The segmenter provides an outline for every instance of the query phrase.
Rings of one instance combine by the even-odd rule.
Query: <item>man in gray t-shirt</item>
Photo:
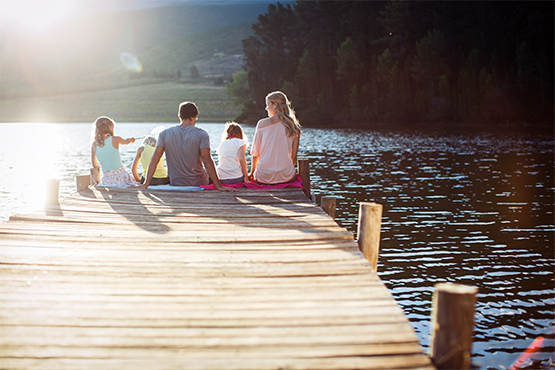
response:
[[[168,128],[160,133],[147,173],[144,184],[138,187],[146,189],[149,185],[159,161],[165,151],[170,183],[174,186],[190,186],[209,185],[209,177],[218,190],[231,190],[222,186],[218,177],[215,164],[210,153],[210,141],[208,133],[204,130],[195,126],[198,115],[198,109],[193,102],[182,102],[179,108],[180,125]]]
[[[203,129],[193,126],[183,127],[179,125],[167,129],[160,133],[157,143],[157,147],[160,146],[164,148],[171,185],[178,186],[190,186],[207,185],[209,182],[209,177],[203,166],[199,150],[205,148],[210,150],[210,142],[208,133]]]

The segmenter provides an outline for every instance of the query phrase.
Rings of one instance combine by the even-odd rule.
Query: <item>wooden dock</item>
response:
[[[421,348],[410,324],[388,290],[359,250],[351,232],[338,226],[333,219],[308,200],[301,189],[241,190],[237,192],[136,190],[96,187],[75,194],[40,212],[13,216],[0,227],[0,369],[235,369],[239,370],[288,369],[435,369]]]

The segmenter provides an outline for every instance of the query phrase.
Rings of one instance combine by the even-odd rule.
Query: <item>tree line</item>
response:
[[[292,6],[279,3],[269,5],[266,13],[259,15],[253,26],[254,35],[242,41],[245,58],[244,71],[235,73],[227,91],[244,108],[236,120],[255,123],[263,112],[265,94],[280,89],[290,97],[302,123],[310,125],[357,126],[370,126],[378,124],[395,124],[402,125],[455,123],[488,125],[511,123],[553,124],[554,52],[553,2],[483,1],[426,2],[416,1],[298,1]]]

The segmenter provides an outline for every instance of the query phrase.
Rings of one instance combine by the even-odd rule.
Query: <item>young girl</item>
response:
[[[244,136],[243,131],[240,125],[234,122],[227,122],[222,137],[222,141],[217,150],[219,160],[219,164],[217,168],[218,176],[222,184],[234,184],[241,183],[248,180],[247,167],[245,153],[248,142]]]
[[[257,124],[251,149],[252,163],[250,177],[257,183],[272,185],[291,182],[297,177],[295,168],[301,132],[301,126],[296,117],[290,102],[285,94],[279,91],[275,91],[266,96],[266,110],[269,118],[261,119]]]
[[[144,183],[144,182],[151,159],[155,149],[157,140],[154,136],[150,135],[143,140],[143,146],[139,147],[136,153],[132,167],[132,174],[136,182]],[[170,180],[167,174],[164,156],[162,156],[156,168],[156,170],[150,183],[150,185],[163,185],[170,184]],[[143,173],[141,177],[139,177],[137,169],[140,161],[143,169]]]
[[[115,122],[111,119],[103,116],[98,118],[95,122],[95,136],[92,144],[91,157],[93,167],[98,169],[102,168],[103,175],[102,178],[102,185],[120,187],[127,187],[133,185],[137,185],[129,173],[125,169],[122,164],[119,149],[119,145],[127,145],[134,142],[134,138],[124,139],[118,136],[114,136],[114,126]]]

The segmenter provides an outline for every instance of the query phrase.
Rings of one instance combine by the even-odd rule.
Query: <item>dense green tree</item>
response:
[[[227,86],[227,93],[229,97],[233,98],[235,103],[239,105],[244,104],[249,98],[248,72],[243,71],[239,71],[232,74],[231,80]]]
[[[200,75],[197,67],[193,64],[192,64],[189,70],[191,79],[196,79],[200,78]]]
[[[251,98],[262,103],[266,94],[272,91],[280,89],[285,81],[292,78],[298,66],[298,61],[302,54],[302,48],[296,41],[297,35],[295,31],[296,19],[293,10],[290,5],[284,6],[280,3],[269,5],[267,14],[263,14],[258,17],[258,23],[253,24],[254,35],[243,41],[244,52],[246,57],[245,69],[248,73],[248,82],[251,89]]]
[[[248,97],[245,101],[245,111],[258,110],[252,117],[261,115],[263,97],[272,90],[281,89],[294,101],[297,113],[304,124],[367,125],[386,123],[409,124],[437,122],[497,123],[527,121],[541,121],[553,124],[554,34],[552,17],[554,9],[553,2],[485,1],[470,2],[354,1],[298,1],[294,6],[270,5],[267,14],[261,15],[253,26],[254,36],[244,41],[245,71],[248,75]]]

